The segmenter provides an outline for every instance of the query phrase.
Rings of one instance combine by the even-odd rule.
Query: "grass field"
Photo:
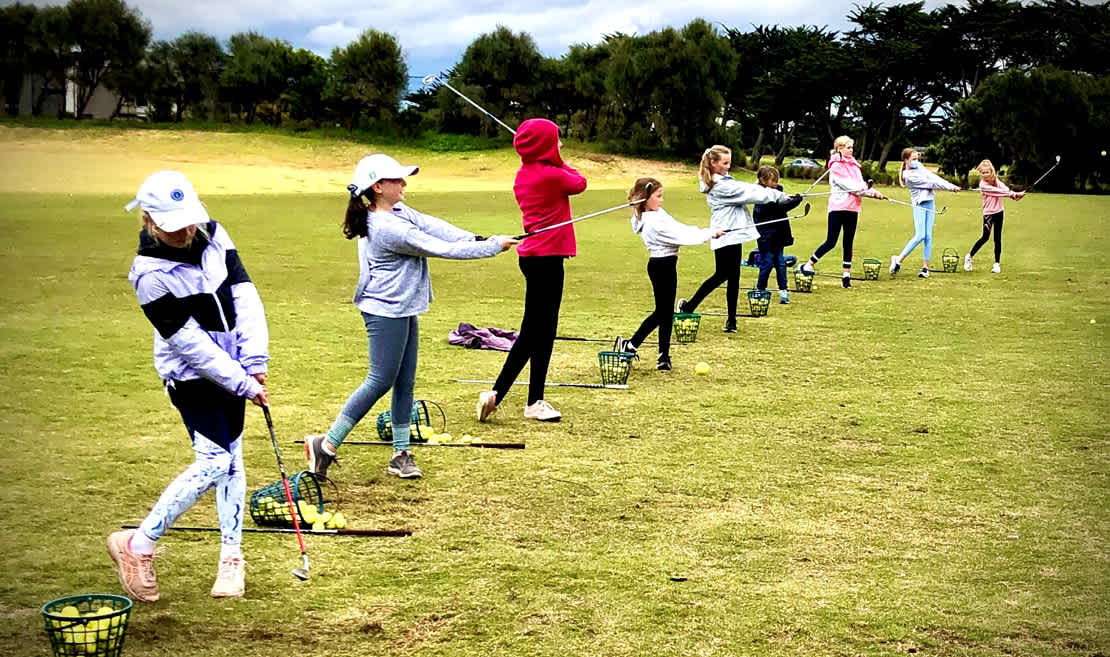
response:
[[[515,328],[524,293],[514,254],[477,262],[432,262],[436,299],[422,319],[417,396],[443,404],[451,433],[527,443],[526,451],[416,448],[424,479],[404,482],[385,475],[388,448],[348,446],[335,473],[344,512],[356,528],[411,528],[411,538],[309,538],[313,579],[300,584],[288,573],[299,561],[293,537],[246,535],[247,596],[218,602],[207,597],[219,549],[216,536],[170,533],[158,564],[162,601],[134,608],[125,655],[324,655],[762,655],[1110,655],[1110,379],[1107,353],[1110,198],[1035,195],[1007,206],[1003,274],[991,275],[988,245],[973,272],[861,282],[847,292],[832,278],[724,336],[721,318],[704,316],[697,343],[674,347],[674,372],[655,373],[650,346],[622,392],[549,387],[546,397],[566,414],[560,425],[540,425],[522,419],[523,391],[509,397],[488,427],[471,416],[480,386],[451,383],[454,378],[494,378],[505,355],[449,347],[445,335],[459,322]],[[349,297],[357,274],[353,245],[338,234],[349,170],[370,145],[251,135],[1,128],[0,426],[7,576],[0,579],[0,655],[48,655],[39,606],[65,594],[120,591],[103,539],[122,523],[139,521],[168,481],[192,459],[187,437],[151,366],[151,332],[126,279],[139,221],[121,211],[145,175],[157,167],[179,167],[193,179],[210,212],[227,226],[266,304],[271,333],[272,407],[288,470],[301,468],[299,437],[324,430],[365,373],[366,337]],[[568,262],[560,334],[603,338],[631,334],[652,304],[643,246],[615,212],[579,225],[579,257]],[[516,162],[510,151],[455,155],[399,152],[422,169],[409,186],[409,204],[483,234],[517,231],[520,219],[509,190]],[[690,168],[568,151],[591,180],[591,190],[574,200],[575,215],[618,204],[635,175],[656,174],[666,185],[666,208],[682,221],[705,224],[708,214]],[[855,255],[888,260],[913,232],[908,208],[866,200]],[[978,194],[943,195],[935,248],[965,252],[978,235]],[[249,406],[245,449],[249,491],[278,479],[261,413]],[[550,380],[598,382],[597,343],[557,342]],[[708,247],[690,247],[679,260],[680,294],[688,296],[713,267]],[[824,237],[824,201],[793,228],[799,242],[787,252],[806,257]],[[214,524],[210,497],[182,519],[185,524]],[[389,404],[384,399],[350,438],[374,440],[373,418]],[[723,292],[716,292],[701,309],[722,311]],[[836,250],[817,269],[837,272]],[[694,375],[698,360],[712,365],[708,376]]]

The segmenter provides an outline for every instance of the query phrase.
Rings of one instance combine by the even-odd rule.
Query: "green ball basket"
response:
[[[283,484],[280,480],[252,492],[250,497],[249,508],[252,519],[258,526],[292,527],[293,523]],[[290,476],[288,480],[294,503],[297,510],[299,523],[304,528],[306,523],[298,503],[301,499],[316,507],[317,512],[323,511],[326,501],[318,477],[310,471],[303,471]]]
[[[747,295],[750,309],[752,317],[764,317],[767,315],[771,299],[771,293],[766,290],[748,290]]]
[[[432,425],[431,414],[428,407],[430,405],[436,409],[441,418],[439,432],[443,432],[446,427],[446,418],[444,410],[437,403],[426,400],[415,400],[413,406],[412,413],[410,419],[410,425],[414,424],[419,428],[410,435],[410,442],[426,442],[428,436],[423,436],[419,427]],[[387,442],[392,442],[393,436],[391,417],[391,411],[386,411],[377,416],[377,430],[380,440]]]
[[[942,253],[942,263],[943,271],[947,273],[956,273],[958,269],[959,255],[955,249],[949,248],[945,248]]]
[[[122,596],[106,594],[83,594],[60,598],[43,604],[42,611],[45,628],[55,657],[93,656],[98,657],[117,657],[121,655],[132,606],[132,600]],[[61,611],[68,606],[75,607],[82,616],[78,617],[60,615]],[[96,612],[106,607],[113,611],[100,614]]]
[[[685,344],[692,343],[696,341],[697,334],[700,323],[700,315],[695,313],[675,313],[673,316],[673,334],[675,342]]]
[[[601,374],[602,385],[626,385],[630,373],[632,360],[636,356],[628,352],[601,351],[598,355]]]
[[[865,258],[863,264],[864,280],[878,280],[882,263],[880,260],[872,258]]]
[[[795,269],[793,275],[795,286],[795,291],[799,292],[810,293],[813,289],[814,276]]]

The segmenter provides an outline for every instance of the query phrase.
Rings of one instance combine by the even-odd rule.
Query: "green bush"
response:
[[[429,150],[437,152],[462,152],[488,150],[494,150],[500,148],[504,141],[470,135],[462,134],[436,133],[425,133],[422,142],[423,147]]]

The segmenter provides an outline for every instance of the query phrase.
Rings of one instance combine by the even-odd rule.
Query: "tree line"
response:
[[[756,26],[746,31],[697,19],[680,28],[666,28],[641,35],[607,34],[597,44],[574,44],[558,59],[542,55],[530,35],[501,26],[474,39],[451,70],[439,72],[450,84],[511,126],[529,116],[546,116],[563,126],[568,137],[622,152],[689,157],[711,143],[725,143],[754,160],[771,153],[780,166],[785,157],[803,154],[823,158],[835,135],[853,135],[858,158],[875,161],[879,173],[904,145],[930,146],[929,157],[960,178],[984,156],[1010,166],[1010,175],[1020,180],[1062,154],[1060,174],[1047,184],[1082,189],[1109,183],[1106,150],[1110,145],[1110,2],[1095,4],[1074,0],[972,0],[927,11],[922,3],[856,5],[847,17],[852,27],[842,32],[811,26]],[[391,35],[371,28],[327,58],[255,32],[235,33],[225,44],[208,35],[190,31],[171,41],[151,41],[151,29],[139,13],[120,0],[70,0],[66,5],[38,8],[22,3],[0,8],[2,91],[8,113],[18,106],[24,77],[41,79],[31,113],[41,113],[45,100],[72,84],[78,118],[99,84],[118,94],[117,116],[132,104],[144,106],[151,121],[209,120],[307,127],[326,124],[403,135],[432,131],[497,137],[498,126],[446,89],[433,87],[407,93],[410,78],[399,41]]]

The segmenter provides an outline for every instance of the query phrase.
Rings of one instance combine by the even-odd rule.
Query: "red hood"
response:
[[[546,119],[527,119],[518,128],[513,141],[514,147],[524,164],[539,162],[546,162],[562,168],[564,164],[559,151],[559,142],[558,125]]]

